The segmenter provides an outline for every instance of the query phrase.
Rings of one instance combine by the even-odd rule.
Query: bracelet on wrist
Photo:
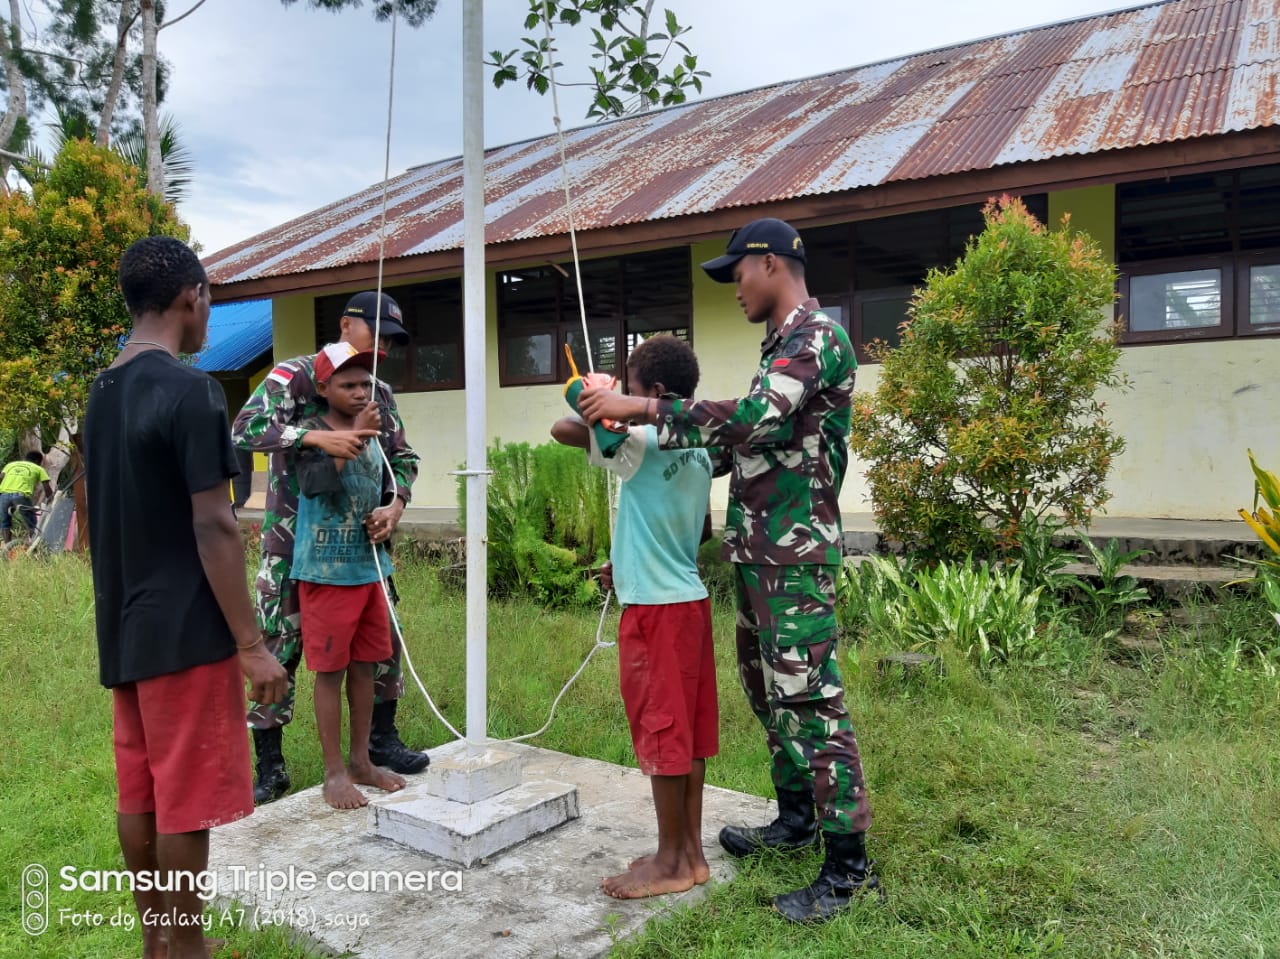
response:
[[[250,650],[264,642],[263,637],[260,635],[253,643],[241,645],[237,643],[236,647],[238,651],[246,651]]]

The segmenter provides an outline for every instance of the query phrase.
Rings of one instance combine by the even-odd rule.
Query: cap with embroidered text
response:
[[[805,250],[799,233],[785,221],[774,218],[763,218],[751,222],[735,231],[731,236],[724,255],[700,264],[705,271],[715,282],[730,283],[734,281],[733,268],[744,256],[770,254],[786,256],[805,262]]]
[[[396,301],[386,293],[379,294],[375,291],[365,291],[351,296],[344,310],[344,315],[364,319],[372,328],[376,322],[380,335],[400,345],[406,345],[409,341],[409,334],[402,324],[402,312]]]

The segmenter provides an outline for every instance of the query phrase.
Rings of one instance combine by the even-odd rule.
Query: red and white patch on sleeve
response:
[[[278,383],[284,386],[288,386],[294,375],[293,370],[284,365],[276,366],[267,376],[267,379],[273,380]]]

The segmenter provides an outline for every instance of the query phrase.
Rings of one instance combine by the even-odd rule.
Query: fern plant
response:
[[[590,604],[599,594],[593,570],[608,554],[610,543],[610,515],[607,473],[589,467],[583,452],[553,443],[535,446],[525,443],[503,444],[499,439],[487,451],[487,463],[491,473],[487,498],[489,591],[495,595],[523,595],[549,606]],[[460,514],[465,522],[465,485],[460,477],[458,491]]]

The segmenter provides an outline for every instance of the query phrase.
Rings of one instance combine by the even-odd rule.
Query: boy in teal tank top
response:
[[[291,576],[298,582],[303,652],[308,668],[315,673],[314,704],[324,763],[323,799],[335,809],[355,809],[368,804],[357,783],[395,792],[405,786],[403,777],[375,766],[369,758],[368,743],[373,705],[373,665],[391,657],[389,609],[364,519],[381,503],[384,483],[383,465],[377,448],[364,441],[354,459],[338,459],[318,451],[297,463],[300,491]],[[327,412],[306,426],[312,429],[354,430],[373,397],[373,351],[359,352],[346,341],[327,345],[315,358],[314,377],[318,395],[327,402]],[[340,742],[344,678],[350,707],[349,757],[344,764]],[[392,571],[384,546],[378,545],[382,576]]]
[[[697,549],[710,532],[708,505],[712,468],[707,450],[660,450],[654,426],[630,427],[626,440],[609,456],[602,455],[593,435],[578,417],[565,417],[552,426],[552,436],[561,443],[588,449],[591,462],[615,473],[622,481],[609,565],[601,576],[625,606],[619,630],[620,685],[640,770],[650,777],[658,824],[658,851],[633,861],[626,871],[601,882],[605,893],[623,900],[679,892],[708,880],[710,873],[701,845],[701,818],[706,759],[718,752],[718,713],[709,598],[697,569]],[[699,378],[697,360],[688,344],[669,335],[650,338],[631,351],[627,366],[630,393],[637,396],[690,398]]]

